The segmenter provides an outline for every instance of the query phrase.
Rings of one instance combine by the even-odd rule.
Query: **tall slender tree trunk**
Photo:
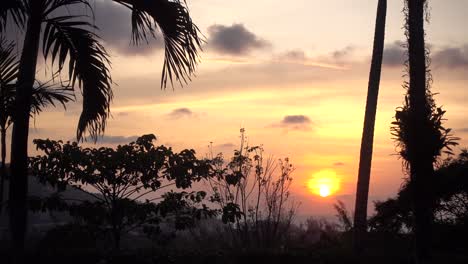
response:
[[[0,215],[2,215],[4,206],[3,204],[4,202],[4,197],[5,181],[7,177],[6,158],[6,128],[2,127],[0,129],[1,139],[1,143],[0,141],[1,147],[1,159],[0,180]]]
[[[361,144],[360,157],[356,197],[354,220],[354,247],[357,254],[361,252],[363,248],[363,243],[367,227],[367,211],[369,187],[373,148],[374,130],[381,73],[385,34],[386,15],[387,7],[387,0],[379,0],[378,4],[374,39],[372,59],[368,87],[368,91],[365,112],[364,125]]]
[[[424,20],[425,16],[424,12],[426,0],[408,0],[408,37],[409,71],[409,113],[410,123],[408,127],[409,142],[407,149],[409,154],[410,176],[410,187],[412,198],[415,220],[416,255],[417,263],[427,263],[429,259],[431,240],[431,227],[433,219],[433,204],[432,183],[434,175],[433,158],[431,151],[428,151],[428,147],[432,144],[427,134],[431,132],[429,118],[431,109],[428,102],[426,84],[426,60],[425,43]]]
[[[34,83],[37,61],[40,37],[43,4],[44,0],[29,0],[30,10],[19,68],[18,85],[16,97],[15,109],[13,121],[14,121],[12,134],[11,153],[11,170],[9,200],[10,206],[10,227],[15,257],[20,259],[24,249],[24,245],[27,226],[27,217],[28,161],[28,136],[32,88]]]

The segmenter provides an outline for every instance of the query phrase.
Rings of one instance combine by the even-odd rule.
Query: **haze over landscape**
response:
[[[299,215],[334,215],[332,204],[338,199],[344,201],[349,209],[353,208],[370,59],[373,39],[376,1],[366,0],[343,1],[339,0],[321,1],[301,0],[287,1],[272,0],[246,1],[193,0],[188,2],[192,17],[207,39],[196,76],[187,86],[164,90],[159,89],[164,50],[162,42],[154,41],[147,46],[135,47],[128,44],[131,32],[128,9],[108,1],[95,1],[96,23],[102,30],[102,37],[112,57],[112,69],[114,100],[111,107],[112,118],[108,121],[105,136],[98,141],[99,145],[114,146],[132,141],[142,134],[155,133],[160,143],[177,149],[194,148],[201,158],[208,153],[208,145],[213,142],[213,152],[223,152],[227,158],[239,144],[239,128],[246,128],[249,144],[264,146],[266,153],[278,158],[289,157],[296,169],[293,174],[292,196],[301,203]],[[467,100],[468,41],[466,32],[468,1],[460,0],[445,1],[433,0],[427,40],[431,48],[434,83],[431,91],[441,94],[435,96],[436,102],[447,110],[447,127],[453,128],[461,147],[468,147]],[[389,1],[387,28],[382,77],[377,116],[370,193],[370,201],[388,198],[397,192],[405,176],[390,133],[390,127],[396,108],[402,105],[404,92],[402,86],[404,51],[401,45],[405,39],[403,33],[403,1]],[[42,138],[73,140],[82,104],[78,103],[68,105],[66,112],[59,108],[51,108],[35,118],[35,127],[30,130],[30,155],[37,154],[31,139]],[[309,181],[318,173],[329,170],[335,173],[339,185],[325,199],[308,187]],[[47,72],[48,68],[40,63],[38,73]]]

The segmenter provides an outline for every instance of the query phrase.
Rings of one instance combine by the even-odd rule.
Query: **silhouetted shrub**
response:
[[[291,173],[295,170],[288,158],[276,161],[271,157],[265,159],[263,147],[259,146],[249,146],[245,136],[245,130],[241,129],[241,140],[240,145],[229,162],[225,161],[223,154],[212,155],[209,159],[213,169],[211,177],[205,178],[211,190],[211,202],[218,205],[222,214],[221,220],[225,223],[232,240],[231,245],[237,248],[286,248],[289,233],[298,205],[291,200],[290,193],[290,188],[292,181]]]
[[[35,140],[38,149],[46,154],[30,158],[31,171],[42,183],[52,185],[58,192],[49,197],[32,199],[31,208],[38,210],[67,210],[77,223],[87,228],[93,234],[113,237],[113,249],[119,249],[121,236],[131,231],[141,231],[153,238],[159,233],[159,225],[162,221],[171,222],[177,230],[193,226],[195,219],[213,216],[216,212],[208,208],[204,203],[206,191],[176,191],[161,192],[166,188],[173,186],[178,189],[190,189],[193,182],[198,182],[209,176],[210,165],[207,161],[197,159],[194,150],[184,150],[177,154],[170,148],[154,145],[156,137],[152,135],[145,135],[126,145],[119,145],[116,149],[104,147],[98,148],[83,148],[76,143],[48,140]],[[62,196],[62,192],[68,188],[77,189],[86,195],[86,199]]]

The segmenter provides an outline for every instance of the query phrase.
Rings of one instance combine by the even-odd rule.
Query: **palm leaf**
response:
[[[113,0],[132,10],[132,39],[135,44],[139,44],[142,40],[146,40],[150,36],[154,36],[155,27],[159,27],[164,39],[165,45],[165,58],[162,73],[161,84],[161,88],[165,88],[168,80],[173,87],[173,78],[182,85],[190,81],[198,62],[199,57],[198,53],[201,49],[202,39],[199,35],[200,32],[198,28],[192,21],[188,10],[185,3],[179,0]]]
[[[14,43],[8,42],[4,39],[0,39],[0,127],[7,128],[11,123],[15,105],[14,103],[16,96],[17,80],[19,69],[19,62],[14,50]],[[65,108],[65,104],[70,101],[73,101],[73,90],[68,87],[56,86],[51,81],[44,83],[37,81],[33,88],[31,107],[31,115],[38,115],[46,106],[56,106],[56,102],[60,104]]]
[[[14,52],[13,53],[14,43],[8,42],[4,39],[0,39],[0,127],[7,128],[11,122],[12,108],[14,102],[15,94],[15,84],[18,73],[19,66],[17,58]]]
[[[6,27],[9,16],[18,27],[22,28],[24,25],[26,17],[25,7],[26,3],[21,0],[2,0],[2,3],[0,5],[0,34],[3,35]]]
[[[88,131],[92,139],[96,140],[99,135],[104,132],[106,121],[110,113],[110,103],[112,99],[111,80],[109,69],[110,64],[106,50],[99,42],[99,37],[90,30],[98,29],[85,20],[83,16],[60,16],[45,19],[45,24],[43,40],[43,51],[46,61],[50,55],[52,66],[58,66],[58,72],[62,72],[67,61],[68,75],[70,80],[71,88],[77,86],[81,89],[83,97],[83,108],[79,121],[77,131],[77,139],[80,140],[84,139],[84,134]]]
[[[42,15],[45,17],[47,17],[53,13],[53,12],[61,9],[68,10],[68,6],[69,7],[73,5],[82,5],[86,8],[87,8],[92,12],[93,10],[91,6],[88,2],[90,1],[88,0],[46,0],[46,6],[45,10]]]
[[[67,86],[58,86],[54,85],[51,81],[44,83],[37,81],[35,82],[38,84],[33,87],[31,107],[31,115],[36,115],[43,111],[44,108],[51,106],[56,107],[57,102],[62,105],[65,110],[67,102],[74,101],[74,96],[73,89]]]
[[[4,85],[9,84],[15,81],[18,73],[19,65],[17,58],[14,52],[13,53],[14,48],[14,44],[5,40],[4,38],[0,38],[0,85]]]

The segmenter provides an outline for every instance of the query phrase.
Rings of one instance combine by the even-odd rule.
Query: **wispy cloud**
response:
[[[339,61],[348,60],[356,49],[357,48],[351,45],[348,45],[342,49],[336,50],[333,53],[332,51],[332,56],[334,59]]]
[[[434,53],[432,60],[435,65],[441,67],[445,67],[449,69],[468,68],[468,44],[458,47],[446,47],[439,50]]]
[[[178,119],[186,117],[194,117],[195,115],[192,110],[191,110],[188,108],[182,107],[184,108],[179,108],[175,109],[168,114],[167,115],[169,118],[174,119]]]
[[[248,65],[288,65],[297,65],[309,67],[314,67],[327,69],[334,70],[346,70],[350,68],[342,64],[332,62],[332,59],[325,60],[325,55],[321,58],[312,58],[307,56],[304,51],[298,50],[293,50],[278,54],[271,55],[273,56],[269,59],[262,59],[247,57],[217,57],[207,58],[207,60],[212,62],[221,64]]]
[[[275,57],[274,60],[279,63],[298,64],[306,66],[318,67],[322,68],[338,70],[345,70],[349,68],[338,63],[327,62],[324,58],[312,58],[306,55],[305,51],[299,50],[292,50],[281,54]]]
[[[253,64],[260,63],[261,61],[243,58],[224,57],[214,57],[210,58],[207,58],[206,60],[217,63],[226,64]]]
[[[232,143],[226,143],[222,144],[216,146],[218,147],[223,148],[232,148],[236,147],[236,145]]]
[[[139,137],[137,136],[117,136],[105,135],[101,137],[98,137],[97,143],[100,144],[126,144],[136,140]],[[93,141],[90,137],[86,138],[86,141],[91,142]]]

